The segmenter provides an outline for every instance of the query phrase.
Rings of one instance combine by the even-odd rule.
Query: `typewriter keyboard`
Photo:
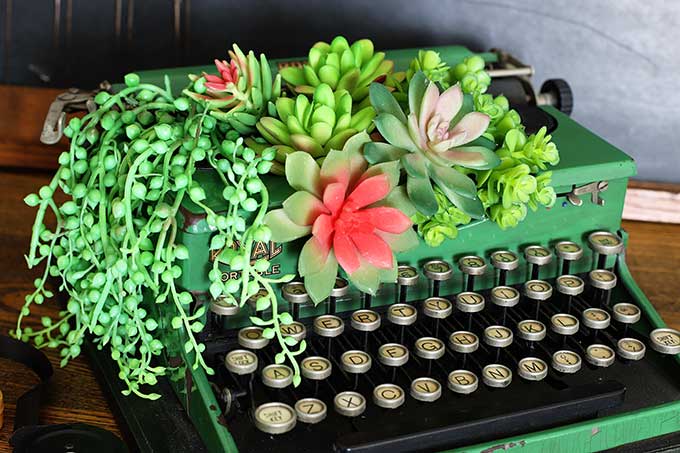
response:
[[[243,451],[258,451],[274,447],[278,451],[320,451],[429,451],[577,421],[613,411],[620,406],[644,404],[673,397],[662,390],[639,390],[646,387],[655,388],[655,379],[663,379],[660,363],[680,351],[680,333],[671,329],[649,329],[632,297],[619,283],[615,269],[606,269],[607,257],[623,252],[622,240],[612,233],[596,232],[587,238],[594,254],[592,271],[573,275],[569,268],[584,255],[580,244],[562,241],[550,248],[535,244],[522,250],[531,278],[519,285],[507,285],[508,275],[518,271],[520,259],[513,251],[495,251],[487,257],[465,256],[454,265],[441,259],[427,262],[420,269],[400,265],[394,305],[374,306],[370,297],[363,297],[363,308],[345,312],[339,300],[350,288],[341,277],[320,316],[300,319],[299,307],[309,301],[301,283],[289,283],[281,289],[283,298],[290,303],[295,322],[285,327],[286,335],[307,341],[306,351],[299,359],[303,383],[293,387],[293,371],[288,365],[275,363],[276,348],[257,327],[246,327],[230,335],[214,359],[222,364],[213,385],[223,406],[227,425]],[[415,301],[408,299],[409,288],[421,279],[429,281],[430,297]],[[441,285],[455,274],[462,275],[462,290],[456,294],[441,294]],[[495,286],[489,289],[478,288],[477,277],[493,271]],[[558,259],[558,277],[543,278],[542,266]],[[216,307],[214,316],[230,316]]]

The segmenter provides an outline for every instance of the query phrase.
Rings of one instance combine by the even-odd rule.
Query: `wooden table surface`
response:
[[[52,167],[59,147],[49,148],[39,144],[38,140],[43,118],[50,102],[58,91],[0,86],[0,105],[5,106],[0,115],[0,334],[7,334],[14,326],[17,314],[26,294],[30,291],[37,272],[27,270],[23,255],[27,252],[30,232],[35,210],[24,205],[22,198],[46,183],[51,175],[45,169]],[[669,325],[680,329],[680,225],[625,221],[624,228],[629,232],[628,263],[635,279]],[[85,422],[121,434],[104,395],[84,358],[75,359],[64,369],[59,368],[58,353],[48,350],[55,372],[41,416],[42,423]],[[5,422],[0,432],[0,453],[12,451],[7,443],[11,434],[16,398],[38,382],[32,372],[0,358],[0,389],[5,395]],[[59,309],[50,303],[33,310],[39,320],[41,314],[53,314]]]

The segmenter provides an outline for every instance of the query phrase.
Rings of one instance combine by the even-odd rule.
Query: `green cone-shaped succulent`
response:
[[[281,70],[280,74],[294,92],[311,95],[318,86],[325,83],[330,86],[333,91],[340,90],[348,90],[355,104],[362,108],[368,103],[367,98],[370,84],[380,78],[392,72],[394,65],[393,61],[386,60],[384,52],[374,52],[374,47],[372,41],[364,39],[359,40],[350,45],[344,37],[338,35],[330,44],[323,42],[317,42],[310,50],[308,56],[308,62],[301,67],[288,67]]]
[[[412,60],[407,71],[406,77],[409,82],[418,71],[422,71],[429,80],[440,84],[442,88],[447,89],[450,85],[450,68],[447,63],[442,60],[438,52],[431,50],[419,50],[417,57]]]
[[[370,126],[375,114],[374,108],[369,106],[352,115],[352,99],[347,90],[338,90],[334,92],[328,84],[322,83],[315,88],[311,102],[306,95],[301,94],[294,98],[279,97],[276,102],[275,109],[278,117],[262,117],[256,127],[264,139],[277,149],[276,161],[283,163],[287,155],[295,151],[305,151],[315,158],[322,158],[332,149],[342,149],[346,141],[357,132],[364,131]]]
[[[416,72],[409,85],[409,116],[405,115],[396,100],[386,88],[379,84],[371,84],[370,95],[371,102],[378,114],[374,121],[378,130],[388,143],[370,143],[365,146],[364,151],[367,161],[372,164],[389,161],[399,160],[407,175],[407,193],[417,210],[424,215],[431,216],[437,213],[439,206],[432,184],[432,180],[456,207],[473,218],[483,218],[485,209],[477,196],[477,189],[474,181],[457,169],[464,168],[479,170],[491,169],[501,162],[497,155],[488,147],[473,143],[485,132],[490,118],[482,113],[472,111],[471,103],[465,105],[463,93],[458,85],[452,86],[441,94],[435,83],[428,80],[422,72]]]
[[[193,84],[183,91],[184,94],[201,103],[209,110],[212,116],[227,123],[240,134],[251,134],[258,120],[269,111],[273,111],[274,106],[273,102],[280,96],[281,88],[281,79],[280,74],[273,78],[269,64],[263,53],[258,60],[252,50],[246,56],[235,43],[232,51],[228,52],[231,61],[214,60],[219,76],[205,73],[201,75],[190,74],[189,77]]]

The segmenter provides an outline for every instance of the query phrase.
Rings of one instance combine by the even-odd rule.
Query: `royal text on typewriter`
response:
[[[519,447],[521,451],[578,451],[603,449],[664,435],[675,430],[680,393],[677,356],[680,337],[665,325],[632,278],[625,261],[626,233],[619,228],[627,181],[636,172],[633,160],[550,105],[536,106],[546,100],[570,111],[571,102],[563,84],[551,84],[552,91],[526,96],[529,68],[509,63],[502,53],[484,53],[497,90],[526,90],[511,97],[533,131],[545,125],[561,152],[561,162],[553,170],[553,184],[559,197],[553,208],[531,212],[518,228],[503,230],[487,220],[461,227],[458,238],[434,248],[423,246],[396,256],[400,266],[397,283],[383,285],[375,297],[360,293],[339,277],[329,300],[314,307],[301,283],[291,282],[277,289],[296,322],[283,327],[285,334],[307,340],[306,352],[300,357],[302,384],[292,386],[292,369],[273,360],[279,346],[262,337],[262,328],[250,324],[249,317],[257,314],[253,303],[238,309],[209,299],[210,228],[189,202],[182,208],[180,241],[190,248],[190,260],[184,262],[180,285],[195,294],[196,303],[209,305],[211,321],[203,334],[205,360],[217,371],[215,377],[191,368],[170,383],[176,394],[166,393],[161,403],[136,404],[133,412],[129,399],[119,399],[134,436],[146,446],[154,436],[148,432],[165,429],[149,413],[155,405],[180,400],[207,450],[299,452],[304,451],[490,451],[494,446]],[[295,273],[300,244],[258,243],[252,258],[267,257],[272,263],[271,274]],[[280,177],[267,180],[273,208],[279,206],[291,190]],[[170,73],[173,84],[184,85],[186,69],[141,73],[148,82]],[[466,48],[454,46],[437,48],[445,61],[455,62],[471,54]],[[409,62],[415,50],[386,52],[399,69]],[[161,444],[192,437],[176,426],[165,436],[156,436]],[[207,185],[216,175],[208,171],[196,175]],[[181,363],[183,351],[178,346],[176,356],[167,358],[171,364]],[[233,278],[232,271],[224,268],[223,279]]]

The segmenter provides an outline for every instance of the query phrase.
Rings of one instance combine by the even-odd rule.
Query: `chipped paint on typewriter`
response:
[[[192,451],[290,452],[483,451],[522,445],[522,451],[596,451],[662,436],[678,430],[680,333],[667,327],[633,279],[625,262],[627,234],[620,227],[627,180],[636,173],[632,159],[570,118],[572,100],[568,85],[562,80],[547,81],[538,93],[531,87],[532,68],[501,52],[476,54],[456,45],[425,52],[408,49],[377,53],[364,41],[355,46],[338,39],[315,45],[305,63],[273,62],[272,70],[280,69],[287,95],[272,101],[253,125],[261,138],[245,142],[259,152],[271,145],[277,150],[271,173],[261,178],[270,199],[264,220],[272,232],[258,239],[235,269],[219,257],[244,249],[239,241],[214,247],[215,229],[202,206],[228,214],[243,200],[226,201],[219,171],[199,167],[193,177],[206,191],[201,204],[186,198],[177,213],[177,240],[189,250],[176,286],[193,294],[192,311],[201,313],[206,327],[195,336],[205,346],[201,356],[214,375],[194,366],[196,349],[185,351],[186,333],[171,327],[173,315],[158,310],[165,349],[161,360],[176,372],[160,379],[162,398],[154,402],[116,398],[142,451],[192,444]],[[248,300],[234,305],[213,284],[240,280],[245,265],[255,266],[264,259],[269,265],[258,267],[255,288],[248,287]],[[222,76],[193,77],[194,89],[204,81],[218,91],[233,82],[236,67],[217,62]],[[186,87],[186,69],[142,72],[142,80],[161,83],[165,73],[173,87]],[[106,370],[106,361],[94,353],[97,365]]]

